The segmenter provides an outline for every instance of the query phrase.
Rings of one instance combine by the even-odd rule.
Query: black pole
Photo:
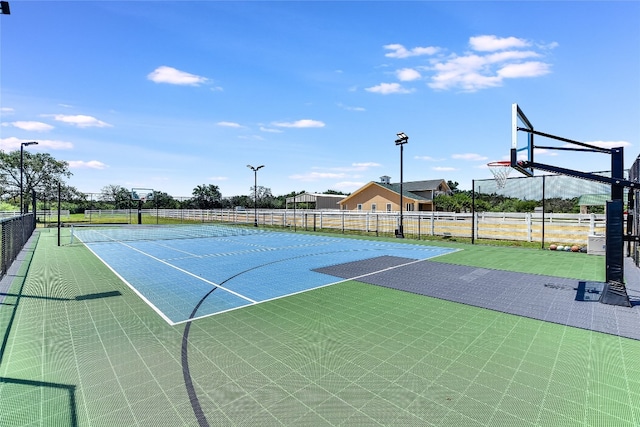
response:
[[[475,244],[475,226],[476,222],[475,199],[475,180],[472,180],[472,221],[471,240],[471,244]]]
[[[57,241],[57,245],[60,246],[60,242],[61,222],[61,185],[59,181],[58,183],[58,199],[57,220],[57,226],[58,230]]]
[[[257,212],[257,169],[254,169],[254,227],[258,227]]]
[[[403,163],[403,145],[407,143],[409,138],[404,132],[398,132],[397,135],[398,139],[395,140],[395,144],[400,146],[400,215],[398,228],[396,231],[396,238],[404,238],[403,227]]]
[[[399,238],[404,238],[403,229],[403,143],[400,146],[400,219],[399,228],[397,236]]]
[[[23,159],[24,143],[21,143],[20,152],[20,215],[24,214],[23,213]]]
[[[545,239],[545,223],[546,205],[545,201],[546,197],[545,195],[546,185],[546,179],[544,174],[542,177],[542,232],[541,245],[541,249],[544,249]]]

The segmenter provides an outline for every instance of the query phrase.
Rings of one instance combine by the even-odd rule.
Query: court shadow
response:
[[[110,291],[98,293],[95,293],[77,296],[73,298],[68,298],[47,296],[33,295],[18,294],[4,293],[0,293],[0,297],[7,297],[5,296],[20,298],[28,298],[49,300],[56,301],[78,301],[98,299],[117,296],[122,296],[121,292],[117,291]],[[14,304],[4,304],[7,305],[16,305]]]
[[[114,290],[116,291],[111,291],[96,293],[89,294],[77,296],[74,299],[77,301],[89,300],[107,298],[109,297],[120,296],[122,295],[120,291]]]
[[[31,418],[38,417],[45,414],[40,414],[40,408],[46,407],[58,412],[58,414],[46,414],[49,421],[49,422],[56,421],[55,425],[68,425],[72,427],[78,427],[76,400],[75,396],[76,386],[74,385],[23,379],[0,377],[0,388],[2,391],[2,401],[10,407],[21,408],[22,413],[20,418],[26,420]],[[61,409],[60,405],[68,407],[68,412]],[[42,420],[34,418],[34,422],[41,422]],[[34,406],[38,408],[34,411]]]
[[[598,302],[605,284],[603,282],[589,281],[580,281],[577,287],[575,301]]]

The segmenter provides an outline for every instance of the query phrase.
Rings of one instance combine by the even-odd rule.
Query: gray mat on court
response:
[[[628,292],[634,306],[630,308],[601,304],[597,300],[603,284],[598,282],[583,282],[582,300],[578,301],[580,280],[533,274],[528,274],[449,264],[431,261],[411,262],[415,260],[387,256],[322,268],[315,271],[347,279],[358,277],[359,281],[371,284],[512,314],[584,329],[640,340],[640,270],[631,262],[625,260],[625,275]]]

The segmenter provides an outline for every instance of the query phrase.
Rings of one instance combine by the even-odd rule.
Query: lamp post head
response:
[[[261,165],[257,167],[253,167],[252,165],[248,165],[246,166],[255,172],[260,169],[264,167],[264,165]]]
[[[38,145],[38,142],[36,141],[31,141],[29,142],[25,142],[21,143],[21,146]]]
[[[398,145],[406,144],[408,141],[409,137],[403,132],[398,132],[397,135],[398,139],[395,140],[395,144]]]

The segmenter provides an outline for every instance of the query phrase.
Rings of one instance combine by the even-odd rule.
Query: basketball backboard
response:
[[[142,201],[143,203],[147,201],[150,201],[154,199],[154,190],[152,189],[136,188],[132,188],[131,193],[131,199],[134,201]]]
[[[512,106],[512,130],[511,163],[511,167],[528,176],[534,176],[534,169],[526,166],[526,162],[534,162],[534,134],[527,131],[534,131],[533,126],[520,108],[516,102]]]

